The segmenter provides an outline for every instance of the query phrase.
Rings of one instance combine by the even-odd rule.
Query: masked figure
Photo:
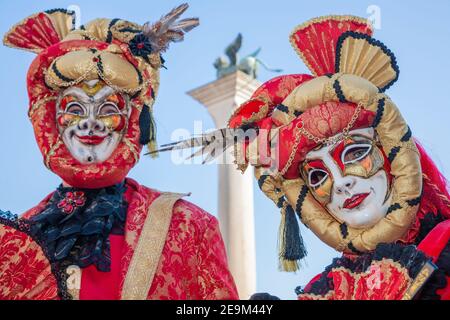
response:
[[[277,77],[264,83],[249,100],[240,106],[230,118],[228,129],[222,129],[221,136],[226,136],[225,147],[234,146],[237,164],[242,171],[250,164],[255,167],[255,174],[260,188],[281,210],[280,243],[280,268],[285,271],[297,271],[300,260],[306,256],[296,217],[325,243],[344,254],[336,260],[304,288],[297,287],[298,299],[450,299],[449,275],[450,199],[445,179],[422,148],[413,137],[410,129],[392,100],[384,92],[398,79],[399,71],[395,57],[382,43],[372,38],[372,27],[365,19],[349,16],[330,16],[314,19],[296,28],[290,36],[291,44],[314,75],[294,74]],[[170,148],[181,148],[191,145],[202,145],[209,148],[217,141],[208,134],[200,141],[181,142]],[[256,299],[269,296],[257,294]]]
[[[138,162],[143,144],[153,151],[155,144],[155,126],[152,116],[152,108],[159,85],[159,69],[164,62],[161,56],[170,43],[183,40],[184,34],[199,24],[197,19],[177,19],[187,9],[187,5],[181,5],[153,24],[140,25],[119,19],[96,19],[75,30],[73,12],[57,9],[32,15],[13,27],[4,37],[4,44],[38,53],[28,72],[27,83],[30,102],[29,116],[46,166],[63,180],[61,186],[36,206],[20,217],[4,213],[1,218],[0,299],[237,299],[236,287],[228,270],[225,251],[216,219],[191,203],[181,200],[182,194],[161,192],[145,187],[126,177],[130,169]]]

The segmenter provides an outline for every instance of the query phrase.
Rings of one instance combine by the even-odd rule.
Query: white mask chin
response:
[[[331,196],[329,201],[325,206],[329,213],[335,217],[339,222],[344,222],[349,226],[353,228],[368,228],[373,226],[383,218],[385,217],[390,204],[391,196],[389,190],[389,183],[386,171],[382,168],[373,175],[367,178],[353,175],[343,175],[342,171],[331,154],[334,145],[325,146],[318,150],[314,150],[308,153],[306,157],[307,160],[320,160],[325,166],[333,182],[330,191]],[[373,128],[367,128],[350,131],[350,135],[356,134],[373,140],[375,134]]]
[[[386,172],[381,170],[373,176],[367,179],[359,177],[351,176],[343,177],[336,172],[332,173],[335,180],[333,190],[333,197],[331,202],[326,206],[329,212],[339,220],[344,222],[349,226],[355,228],[366,228],[371,227],[384,218],[389,207],[390,199],[386,201],[386,196],[388,192],[388,181]],[[353,199],[358,197],[365,198],[359,205],[353,208],[345,208],[344,206],[346,199]]]

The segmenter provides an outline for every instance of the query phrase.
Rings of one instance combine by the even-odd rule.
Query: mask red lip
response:
[[[343,208],[350,209],[352,209],[360,205],[366,198],[369,194],[370,193],[360,193],[362,194],[357,194],[353,196],[350,198],[346,199],[343,205]]]
[[[94,136],[76,136],[79,141],[84,144],[89,145],[98,145],[100,144],[104,141],[105,137],[92,135]]]

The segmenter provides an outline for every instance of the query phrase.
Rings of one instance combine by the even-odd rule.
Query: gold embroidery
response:
[[[135,250],[131,260],[129,268],[125,278],[121,298],[124,300],[146,300],[155,274],[157,269],[171,221],[174,204],[182,197],[186,194],[167,193],[163,193],[152,202],[148,210],[148,214]]]
[[[48,102],[54,100],[58,99],[57,98],[56,96],[45,96],[37,100],[36,101],[31,107],[28,113],[28,117],[31,119],[35,111],[43,105],[44,105]]]
[[[373,271],[372,267],[376,267],[382,274],[379,281],[389,282],[393,276],[391,267],[402,275],[402,284],[398,286],[398,290],[406,289],[411,280],[407,270],[399,263],[391,259],[384,258],[380,261],[372,261],[369,268],[364,272],[354,272],[344,267],[338,267],[331,270],[337,276],[339,276],[339,287],[334,287],[334,289],[329,291],[324,295],[309,293],[300,294],[298,297],[300,298],[316,300],[333,300],[337,299],[354,300],[358,299],[357,294],[361,294],[355,286],[362,285],[360,284],[361,280],[370,281],[372,276]],[[368,300],[378,299],[382,298],[387,299],[392,298],[392,296],[375,296],[380,293],[372,289],[370,284],[366,283],[367,288],[366,295]],[[354,287],[351,289],[343,274],[351,275],[349,276],[354,279],[353,283]],[[388,292],[393,295],[399,292]]]
[[[402,300],[412,300],[414,297],[436,269],[436,267],[429,262],[427,262],[416,277],[411,285],[410,285],[402,298]]]
[[[58,141],[53,145],[52,146],[49,151],[46,155],[45,160],[45,164],[48,169],[51,170],[50,166],[50,162],[51,158],[55,153],[57,148],[58,148],[63,144],[61,140],[58,137]]]
[[[123,141],[127,146],[132,153],[136,164],[139,160],[139,153],[136,149],[135,145],[127,138],[125,138],[124,136]]]
[[[68,274],[67,283],[67,288],[69,293],[72,297],[73,300],[79,300],[79,295],[81,287],[81,283],[82,269],[76,265],[70,265],[72,266],[67,267],[66,272]]]

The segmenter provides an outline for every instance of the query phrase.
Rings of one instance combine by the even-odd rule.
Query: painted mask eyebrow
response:
[[[343,173],[346,165],[351,164],[363,159],[369,154],[372,149],[373,144],[373,140],[365,135],[354,134],[341,141],[332,148],[331,147],[330,154],[335,162],[340,168]],[[361,152],[361,154],[356,154],[357,152]],[[352,154],[351,152],[356,153]]]

